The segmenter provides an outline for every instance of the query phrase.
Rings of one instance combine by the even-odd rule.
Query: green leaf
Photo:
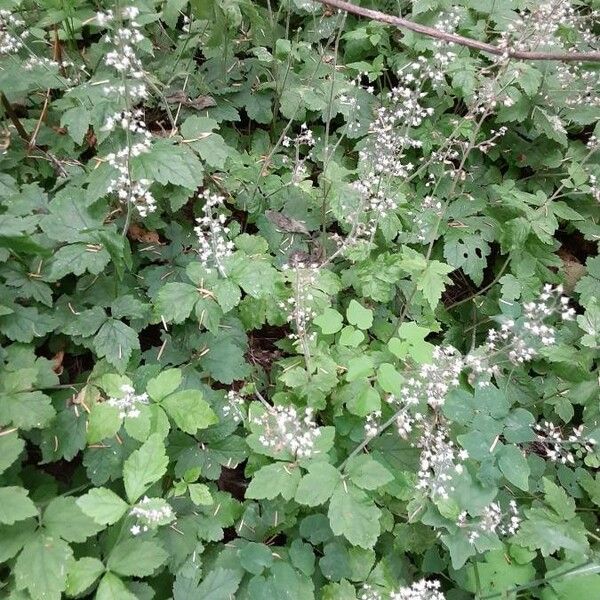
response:
[[[139,538],[131,538],[123,541],[113,548],[108,558],[107,565],[108,569],[113,572],[124,576],[143,577],[151,575],[156,571],[165,563],[169,556],[163,547],[155,540],[146,540]]]
[[[384,391],[398,396],[405,378],[389,363],[382,363],[379,368],[377,374],[377,381]]]
[[[100,582],[96,593],[95,600],[139,600],[137,596],[130,592],[122,580],[115,574],[108,572],[104,576]]]
[[[250,256],[240,252],[232,257],[229,262],[230,268],[229,277],[253,298],[269,298],[275,293],[275,285],[280,278],[280,274],[270,263],[270,259],[263,255],[254,255]]]
[[[90,517],[97,523],[101,525],[109,525],[115,523],[124,515],[128,508],[128,504],[116,494],[107,488],[102,487],[91,490],[77,499],[77,504],[84,513]]]
[[[52,405],[49,397],[38,391],[33,392],[16,393],[6,394],[0,393],[0,425],[12,425],[24,430],[46,427],[56,414]]]
[[[11,486],[0,487],[0,523],[11,525],[16,522],[39,515],[37,509],[32,501],[28,496],[28,491],[21,487]]]
[[[229,600],[234,597],[239,585],[241,577],[237,575],[236,571],[219,567],[210,571],[202,581],[193,597],[204,600]]]
[[[181,383],[182,379],[182,374],[180,369],[168,369],[163,371],[156,377],[149,380],[146,387],[146,390],[149,395],[154,401],[159,402],[167,396],[177,390]]]
[[[132,159],[132,175],[135,180],[146,179],[150,181],[155,181],[164,185],[169,183],[183,187],[193,191],[203,183],[203,166],[201,162],[189,148],[184,145],[176,143],[172,140],[155,140],[149,152],[143,153]]]
[[[62,593],[65,589],[67,576],[73,556],[73,552],[67,543],[57,538],[38,533],[35,537],[26,543],[15,564],[14,573],[17,589],[23,590],[27,589],[33,600],[60,600]]]
[[[340,334],[339,341],[340,346],[347,346],[355,348],[359,346],[365,339],[365,335],[362,331],[358,330],[353,327],[348,325],[343,328]]]
[[[111,406],[106,403],[96,403],[91,407],[88,419],[87,432],[87,439],[88,443],[93,444],[100,442],[105,439],[113,436],[120,430],[122,419],[119,415],[119,410],[116,406]]]
[[[50,262],[48,274],[45,279],[48,281],[57,281],[70,273],[80,276],[87,271],[95,275],[101,273],[110,261],[110,256],[104,248],[99,249],[82,243],[77,243],[64,246],[54,253]]]
[[[447,284],[451,283],[451,279],[447,275],[454,270],[454,268],[438,261],[431,260],[422,274],[417,279],[417,289],[423,292],[424,297],[428,302],[432,309],[435,309]]]
[[[508,481],[525,491],[529,490],[528,480],[530,475],[530,468],[525,455],[517,446],[502,446],[499,455],[498,466]]]
[[[209,426],[218,422],[218,418],[209,405],[203,398],[202,391],[190,389],[181,391],[170,395],[161,402],[161,405],[169,416],[173,419],[177,426],[182,430],[192,435],[196,433],[198,429],[205,429]]]
[[[368,455],[362,454],[355,457],[349,461],[346,470],[352,482],[359,487],[368,490],[374,490],[392,481],[395,477],[383,465]]]
[[[339,483],[336,488],[331,498],[328,513],[331,529],[335,535],[343,535],[351,544],[371,549],[375,544],[379,536],[380,530],[379,520],[381,512],[370,498],[360,489],[350,484]]]
[[[315,318],[313,322],[320,328],[323,334],[327,335],[336,333],[342,328],[343,318],[339,312],[328,307],[323,313]]]
[[[340,479],[340,472],[333,466],[324,462],[314,462],[309,464],[308,469],[308,474],[304,475],[299,483],[294,497],[295,501],[301,504],[313,507],[323,504],[330,498],[334,490]]]
[[[137,334],[133,329],[121,321],[113,319],[108,319],[102,326],[96,335],[93,343],[98,356],[106,358],[108,363],[123,371],[127,365],[133,351],[140,349],[139,340]]]
[[[374,360],[369,356],[363,355],[358,357],[350,359],[348,363],[348,369],[346,375],[346,379],[349,383],[358,379],[368,377],[373,374]]]
[[[365,308],[353,298],[350,303],[346,313],[347,318],[349,323],[357,327],[362,330],[367,330],[373,325],[373,314],[372,310]]]
[[[88,591],[104,571],[105,568],[102,562],[96,558],[90,557],[85,557],[73,562],[67,575],[66,590],[66,595],[73,597],[81,595]]]
[[[125,488],[128,500],[132,503],[138,500],[141,495],[147,490],[149,486],[159,480],[165,474],[168,464],[168,460],[163,442],[160,434],[152,434],[148,439],[138,450],[134,451],[124,463],[123,472],[123,476]]]
[[[69,135],[77,145],[81,145],[88,130],[90,122],[90,114],[88,110],[81,106],[77,106],[67,110],[62,114],[60,122],[62,127],[67,127]]]
[[[560,517],[565,520],[569,520],[575,518],[575,502],[573,498],[569,497],[563,488],[557,485],[547,478],[543,478],[543,483],[545,495],[545,501],[556,513]]]
[[[291,500],[294,496],[301,478],[300,469],[292,463],[287,463],[279,462],[264,466],[254,474],[245,494],[246,498],[255,499],[267,499],[272,500],[280,495],[286,500]]]
[[[37,337],[41,337],[54,330],[57,324],[55,319],[47,313],[40,313],[36,307],[25,307],[18,305],[13,305],[11,313],[0,317],[0,330],[10,339],[15,341],[28,343],[33,341]]]
[[[581,554],[585,554],[589,547],[586,537],[585,527],[578,517],[565,522],[557,522],[540,509],[532,509],[526,512],[527,518],[521,524],[519,530],[513,538],[514,542],[532,550],[539,549],[543,556],[549,556],[562,548]]]
[[[259,574],[263,572],[264,568],[270,567],[273,562],[273,554],[269,547],[263,544],[248,542],[243,548],[239,550],[238,554],[241,566],[247,571],[254,574]]]
[[[180,323],[186,320],[195,306],[199,299],[199,294],[196,288],[189,284],[173,282],[163,286],[158,293],[155,305],[158,315],[163,318],[167,322]]]
[[[209,489],[207,485],[198,483],[194,483],[192,484],[188,484],[188,489],[190,496],[190,498],[195,505],[203,505],[205,506],[212,505],[214,502]]]
[[[12,432],[6,433],[0,436],[0,474],[2,473],[15,462],[23,450],[26,443],[19,437],[17,431]]]
[[[60,537],[67,541],[82,543],[89,537],[99,532],[103,527],[97,523],[89,516],[83,512],[76,501],[74,497],[57,497],[50,502],[44,512],[43,517],[43,524],[45,529],[50,535]]]
[[[193,116],[188,118],[182,123],[181,132],[186,141],[201,157],[207,164],[215,168],[220,169],[224,167],[226,159],[233,154],[233,149],[227,145],[221,135],[212,132],[217,126],[217,122],[212,119],[205,117]]]

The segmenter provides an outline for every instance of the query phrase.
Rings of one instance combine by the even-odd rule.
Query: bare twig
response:
[[[499,56],[505,56],[522,60],[567,61],[587,61],[600,62],[600,51],[555,53],[551,52],[513,50],[508,48],[506,49],[487,43],[455,34],[449,33],[402,18],[374,10],[357,6],[344,0],[314,0],[324,5],[338,9],[346,12],[378,21],[397,27],[402,28],[451,43],[461,45]]]

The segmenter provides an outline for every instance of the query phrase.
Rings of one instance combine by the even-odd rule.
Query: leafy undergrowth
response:
[[[487,54],[345,14],[309,0],[171,0],[100,7],[84,1],[23,0],[0,10],[1,169],[0,189],[0,595],[14,600],[71,598],[209,600],[448,600],[506,598],[582,600],[600,597],[598,514],[600,509],[599,438],[600,260],[599,72],[597,65],[582,62],[522,61]],[[411,3],[372,3],[425,24],[511,49],[568,52],[597,49],[598,3],[419,0]]]

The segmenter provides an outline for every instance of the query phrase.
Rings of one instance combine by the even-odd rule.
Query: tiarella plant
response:
[[[594,0],[347,2],[340,0],[171,0],[128,4],[15,0],[0,3],[0,596],[15,600],[57,600],[61,598],[211,600],[435,600],[497,599],[581,600],[600,598],[600,448],[600,146],[599,7]]]

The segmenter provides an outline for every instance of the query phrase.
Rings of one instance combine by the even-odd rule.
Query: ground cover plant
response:
[[[60,598],[212,600],[435,600],[492,599],[584,600],[600,597],[599,529],[600,493],[600,256],[600,66],[597,0],[470,0],[362,1],[359,7],[335,0],[165,0],[104,4],[79,0],[24,0],[0,5],[0,596],[14,600],[52,600]]]

